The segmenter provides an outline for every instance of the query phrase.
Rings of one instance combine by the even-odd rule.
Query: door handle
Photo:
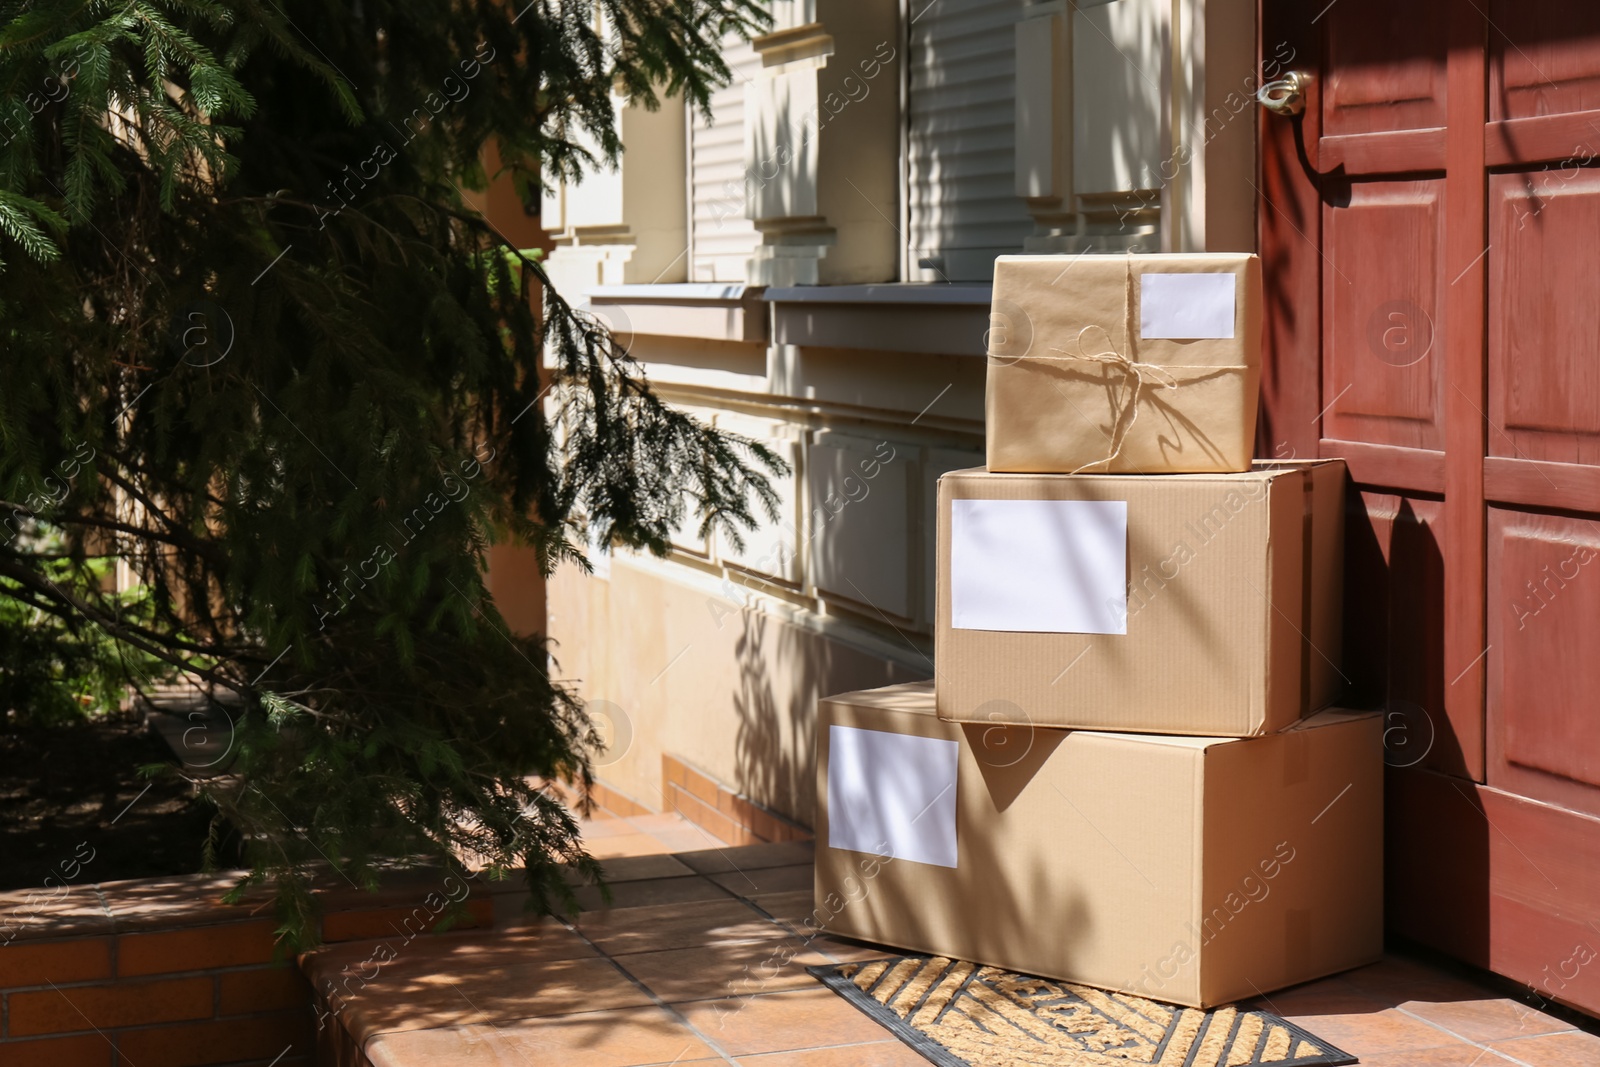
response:
[[[1273,113],[1286,116],[1295,116],[1301,114],[1305,107],[1305,96],[1313,77],[1305,71],[1289,71],[1285,76],[1262,84],[1255,96],[1259,104]]]

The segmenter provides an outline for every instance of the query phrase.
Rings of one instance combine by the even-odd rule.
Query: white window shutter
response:
[[[1016,191],[1015,110],[1016,55],[1015,26],[1027,7],[1023,0],[913,0],[910,7],[907,178],[909,281],[989,281],[996,255],[1023,251],[1023,242],[1033,231],[1032,221]]]
[[[695,109],[690,120],[691,210],[691,259],[689,280],[695,282],[746,281],[746,264],[761,238],[746,214],[745,103],[746,87],[762,64],[750,42],[731,35],[724,43],[723,57],[733,75],[730,84],[712,93],[712,123]]]

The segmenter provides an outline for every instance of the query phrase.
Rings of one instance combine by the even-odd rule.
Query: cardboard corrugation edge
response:
[[[1255,737],[1278,731],[1298,719],[1305,707],[1300,702],[1303,634],[1306,621],[1302,588],[1306,568],[1304,537],[1305,488],[1309,478],[1307,471],[1287,468],[1270,479],[1267,490],[1269,517],[1266,545],[1265,590],[1260,590],[1266,615],[1265,633],[1269,635],[1270,646],[1265,666],[1267,674]]]
[[[1205,847],[1206,792],[1209,763],[1207,756],[1211,746],[1207,746],[1195,753],[1197,768],[1193,778],[1191,804],[1191,841],[1193,845],[1191,855],[1191,914],[1197,916],[1204,915],[1206,862]],[[1194,959],[1191,974],[1192,987],[1186,990],[1188,1002],[1202,1005],[1207,994],[1204,945],[1197,942],[1194,946]]]
[[[1288,723],[1277,721],[1280,711],[1275,685],[1282,676],[1281,659],[1282,628],[1274,599],[1279,583],[1278,566],[1288,567],[1292,561],[1282,559],[1283,555],[1279,550],[1282,504],[1281,475],[1264,479],[1260,506],[1265,510],[1262,565],[1254,575],[1263,585],[1257,589],[1262,635],[1268,643],[1263,675],[1247,682],[1248,702],[1242,703],[1230,728],[1217,735],[1238,738],[1256,737],[1275,732]],[[1197,478],[1230,476],[1219,471],[1187,476]]]
[[[1256,460],[1256,470],[1299,470],[1304,478],[1304,500],[1300,632],[1296,637],[1301,657],[1301,706],[1303,717],[1339,704],[1346,678],[1342,670],[1343,620],[1346,463],[1337,457],[1312,460]]]
[[[1195,797],[1192,802],[1195,813],[1193,833],[1196,844],[1192,875],[1195,885],[1192,914],[1198,918],[1201,932],[1205,930],[1207,897],[1206,878],[1211,858],[1205,847],[1208,814],[1207,791],[1211,784],[1211,764],[1208,747],[1197,754],[1198,770],[1195,779]],[[1211,1008],[1212,984],[1208,979],[1207,966],[1209,958],[1203,933],[1197,933],[1195,945],[1196,963],[1194,970],[1194,986],[1186,999],[1187,1005],[1203,1009]]]

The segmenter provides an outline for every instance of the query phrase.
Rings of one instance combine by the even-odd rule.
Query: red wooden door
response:
[[[1263,0],[1261,53],[1314,76],[1302,116],[1262,114],[1259,222],[1268,298],[1268,346],[1260,454],[1343,456],[1351,469],[1346,647],[1352,701],[1388,707],[1388,923],[1392,930],[1525,982],[1542,994],[1600,1014],[1600,3],[1581,0]]]

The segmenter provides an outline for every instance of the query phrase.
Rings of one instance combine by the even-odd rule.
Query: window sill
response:
[[[772,306],[772,338],[775,343],[809,347],[888,351],[982,357],[986,354],[985,334],[988,328],[992,287],[986,284],[890,284],[767,288],[763,299]]]
[[[673,337],[765,344],[768,338],[766,310],[762,302],[762,287],[725,283],[667,283],[598,286],[585,291],[586,307],[618,334]]]
[[[992,297],[992,286],[987,284],[958,284],[884,283],[886,284],[779,287],[765,289],[764,299],[771,303],[835,304],[856,304],[977,305],[988,308]]]

